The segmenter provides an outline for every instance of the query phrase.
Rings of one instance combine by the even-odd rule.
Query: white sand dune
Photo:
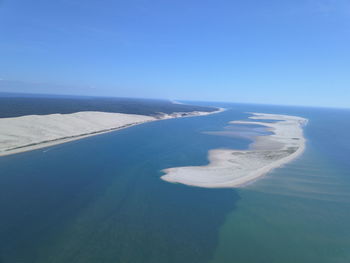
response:
[[[18,153],[45,147],[70,141],[80,139],[85,137],[128,127],[146,122],[172,118],[197,116],[210,114],[222,111],[221,109],[213,112],[180,112],[169,114],[160,113],[156,116],[150,116],[130,114],[99,112],[87,111],[68,114],[32,115],[10,118],[0,118],[0,156]]]
[[[257,136],[252,144],[249,150],[245,150],[217,149],[209,151],[208,160],[209,158],[209,164],[205,166],[195,166],[168,168],[162,171],[166,173],[161,178],[166,181],[174,183],[180,183],[193,186],[212,188],[231,187],[239,187],[255,180],[276,168],[281,166],[286,163],[291,161],[300,155],[305,150],[305,141],[302,128],[308,121],[304,118],[293,116],[256,113],[251,113],[254,115],[249,119],[254,119],[277,120],[278,122],[269,123],[254,121],[232,121],[231,124],[255,124],[262,125],[268,128],[274,134],[266,136]]]

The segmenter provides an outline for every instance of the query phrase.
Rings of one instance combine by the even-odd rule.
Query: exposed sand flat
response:
[[[209,165],[203,166],[193,166],[169,168],[162,171],[166,173],[161,178],[169,182],[178,183],[194,186],[211,188],[230,187],[238,187],[253,181],[274,169],[281,166],[286,163],[291,161],[297,157],[304,151],[305,145],[305,140],[302,127],[307,123],[306,119],[294,116],[254,113],[249,119],[260,120],[274,120],[279,121],[270,123],[255,121],[231,121],[232,124],[256,124],[265,126],[270,131],[274,133],[272,135],[256,137],[249,150],[214,149],[208,152]]]
[[[166,114],[161,113],[156,116],[150,116],[130,114],[99,112],[87,111],[68,114],[33,115],[11,118],[0,118],[0,156],[12,154],[32,150],[83,138],[85,137],[128,127],[146,122],[179,117],[189,117],[202,115],[206,115],[222,111],[221,109],[213,112],[193,112]]]

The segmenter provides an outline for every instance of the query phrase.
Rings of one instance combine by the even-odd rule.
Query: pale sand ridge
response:
[[[231,124],[255,124],[262,125],[268,128],[274,134],[266,136],[257,136],[252,144],[249,150],[242,150],[220,149],[210,150],[208,156],[209,164],[205,166],[197,166],[179,167],[164,169],[165,174],[161,178],[166,181],[174,183],[180,183],[193,186],[212,188],[233,187],[239,187],[255,180],[276,168],[281,166],[286,163],[291,161],[300,155],[305,150],[305,140],[302,127],[307,123],[306,119],[300,117],[284,115],[255,113],[249,119],[260,120],[277,120],[278,122],[269,123],[256,121],[232,121]]]
[[[180,112],[169,114],[160,113],[156,116],[150,116],[131,114],[85,111],[86,112],[78,112],[70,114],[31,115],[11,118],[0,118],[0,156],[23,152],[63,143],[82,138],[116,130],[151,121],[155,121],[165,119],[183,117],[188,117],[212,114],[222,111],[222,109],[212,112]]]

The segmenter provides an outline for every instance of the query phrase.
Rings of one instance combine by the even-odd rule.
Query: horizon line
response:
[[[132,99],[155,100],[177,101],[178,102],[192,102],[224,103],[230,104],[261,105],[271,106],[292,107],[310,108],[331,109],[350,110],[350,107],[325,106],[307,105],[285,104],[270,103],[254,102],[248,102],[226,101],[222,101],[216,100],[212,101],[204,100],[180,99],[168,98],[159,98],[131,97],[127,96],[103,95],[92,95],[70,94],[44,93],[40,93],[32,92],[34,93],[26,92],[18,92],[0,91],[0,98],[2,97],[1,94],[17,95],[32,95],[60,97],[76,97],[99,98],[113,98]]]

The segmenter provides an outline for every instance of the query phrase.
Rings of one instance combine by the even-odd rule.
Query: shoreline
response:
[[[249,149],[245,150],[219,149],[210,150],[208,154],[209,165],[200,166],[193,166],[169,168],[162,170],[165,174],[160,179],[173,183],[179,183],[187,185],[208,188],[230,188],[241,187],[253,182],[275,169],[298,158],[305,151],[305,144],[306,140],[303,135],[303,131],[302,127],[308,123],[306,119],[300,117],[285,115],[254,113],[250,113],[254,115],[248,118],[255,120],[276,120],[279,122],[270,123],[255,121],[232,121],[231,124],[258,125],[262,125],[274,134],[255,136],[253,141],[250,145]]]
[[[0,157],[2,156],[6,156],[19,153],[26,152],[57,145],[86,138],[102,134],[111,132],[128,128],[134,126],[149,122],[151,121],[144,121],[146,122],[135,123],[122,127],[110,128],[112,129],[98,131],[86,134],[65,137],[57,139],[26,145],[21,146],[0,152]]]
[[[158,121],[167,119],[178,118],[193,117],[209,115],[222,112],[226,109],[221,108],[217,108],[219,109],[211,112],[201,112],[197,111],[193,112],[177,112],[170,114],[161,114],[157,116],[135,115],[134,116],[146,117],[146,120],[135,122],[127,123],[123,125],[100,130],[93,131],[91,132],[68,136],[66,136],[50,140],[45,140],[37,142],[21,145],[16,146],[9,149],[1,150],[0,148],[0,156],[6,156],[35,150],[69,142],[82,139],[93,136],[116,131],[149,122]],[[67,116],[72,114],[52,114],[48,115],[31,115],[21,116],[23,117],[38,116],[43,117],[53,115],[60,115]],[[2,119],[3,120],[9,119],[22,118],[20,117],[16,117],[14,118],[0,118],[0,123]],[[120,115],[134,115],[130,114],[114,113]],[[74,114],[81,113],[83,112],[71,113]],[[105,113],[108,114],[115,114],[113,113]],[[83,113],[89,113],[88,111]],[[98,112],[103,114],[104,112]]]

